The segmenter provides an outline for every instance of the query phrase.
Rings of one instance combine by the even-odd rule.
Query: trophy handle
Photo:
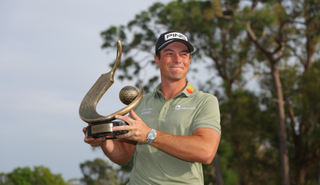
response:
[[[103,116],[97,113],[96,108],[96,107],[98,103],[101,98],[114,82],[114,74],[120,62],[122,53],[122,46],[120,41],[118,39],[117,44],[117,53],[116,60],[115,64],[113,68],[110,72],[103,74],[100,77],[88,92],[85,96],[80,105],[79,112],[80,118],[84,121],[90,124],[97,123],[99,123],[111,121],[115,119],[115,115],[124,115],[137,106],[141,100],[143,96],[143,89],[141,85],[138,86],[140,87],[138,96],[128,105],[124,108],[114,113],[107,116]]]

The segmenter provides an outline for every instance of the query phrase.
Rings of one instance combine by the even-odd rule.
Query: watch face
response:
[[[155,139],[156,135],[155,133],[151,132],[149,135],[149,137],[151,140]]]

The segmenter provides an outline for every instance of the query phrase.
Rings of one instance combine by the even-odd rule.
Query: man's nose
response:
[[[177,63],[181,62],[182,57],[177,53],[178,54],[174,54],[174,58],[175,56],[174,61],[174,62],[178,62]]]

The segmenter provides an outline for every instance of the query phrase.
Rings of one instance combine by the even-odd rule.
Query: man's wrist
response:
[[[147,135],[147,143],[150,144],[156,139],[157,135],[156,130],[155,129],[151,129]]]

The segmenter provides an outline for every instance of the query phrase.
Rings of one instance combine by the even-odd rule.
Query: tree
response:
[[[316,50],[316,45],[319,45],[320,39],[320,34],[316,32],[319,29],[320,15],[319,9],[320,5],[319,1],[310,0],[302,1],[287,1],[289,2],[277,1],[270,2],[264,1],[260,2],[265,4],[264,8],[256,9],[260,0],[254,0],[250,9],[245,10],[247,21],[247,31],[249,39],[253,42],[260,53],[266,58],[262,60],[267,60],[272,78],[277,110],[280,153],[282,174],[282,185],[290,185],[289,162],[289,153],[287,145],[287,124],[286,118],[285,103],[289,109],[288,113],[291,120],[291,133],[294,138],[295,152],[295,159],[303,157],[300,152],[302,151],[296,139],[303,137],[308,137],[309,133],[301,132],[299,127],[299,135],[295,130],[296,121],[295,114],[290,104],[290,98],[293,94],[286,94],[284,91],[295,86],[282,87],[288,80],[283,78],[279,68],[280,66],[287,67],[290,73],[293,68],[287,64],[288,60],[296,60],[292,57],[297,57],[303,66],[305,72],[312,66],[312,60]],[[302,166],[297,172],[294,172],[298,178],[295,182],[298,184],[305,184],[305,170]],[[298,71],[300,66],[296,66],[294,71]],[[292,76],[289,77],[289,81],[292,81]],[[301,103],[297,106],[304,106]]]
[[[112,166],[108,164],[109,163],[98,158],[92,161],[87,161],[85,162],[80,164],[80,166],[83,176],[81,179],[82,182],[87,185],[118,185],[117,178],[115,171]]]
[[[20,168],[21,167],[14,169],[12,173],[6,174],[0,174],[1,179],[0,184],[7,185],[64,185],[66,184],[63,179],[61,175],[59,174],[56,175],[51,173],[51,172],[48,168],[41,166],[36,166],[33,170],[28,167]]]
[[[314,160],[319,160],[319,142],[313,135],[319,132],[318,105],[314,93],[319,92],[317,88],[319,81],[312,83],[306,83],[305,79],[317,74],[316,69],[312,64],[316,62],[319,57],[319,19],[320,2],[315,0],[294,0],[282,1],[252,0],[247,6],[236,0],[223,1],[214,0],[210,1],[174,1],[166,5],[157,2],[146,11],[141,12],[126,26],[112,27],[101,33],[104,43],[102,47],[107,49],[116,48],[115,44],[118,39],[123,42],[123,61],[118,68],[123,72],[118,78],[132,80],[133,76],[137,77],[136,83],[144,83],[145,90],[149,91],[158,81],[158,76],[152,76],[147,79],[143,74],[147,66],[151,67],[154,63],[152,56],[154,45],[157,37],[162,31],[175,29],[187,34],[196,48],[191,66],[191,72],[195,72],[201,61],[211,73],[206,79],[191,78],[198,81],[199,89],[215,94],[219,99],[221,109],[223,134],[218,152],[220,164],[215,162],[215,172],[221,170],[224,182],[220,180],[216,184],[260,184],[264,183],[271,184],[308,184],[316,182],[318,175],[315,169],[319,169],[320,165],[309,161]],[[245,87],[247,80],[245,76],[251,75],[252,68],[257,74],[260,85],[259,93],[249,92]],[[213,182],[218,179],[210,166],[204,166],[207,182]],[[302,106],[310,111],[301,111]],[[308,158],[305,153],[313,153]]]

